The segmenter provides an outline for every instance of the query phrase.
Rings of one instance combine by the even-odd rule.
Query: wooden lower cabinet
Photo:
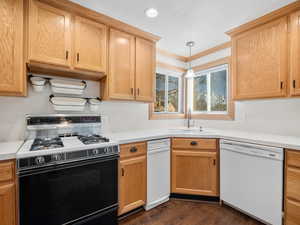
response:
[[[210,196],[219,196],[219,181],[218,152],[216,147],[214,151],[211,149],[206,150],[204,149],[194,149],[194,143],[198,143],[200,147],[202,142],[207,143],[208,140],[202,139],[182,139],[181,143],[187,143],[186,147],[182,149],[177,149],[176,146],[182,146],[178,144],[178,139],[173,139],[172,146],[173,146],[172,151],[172,193],[185,194],[199,195]],[[216,143],[216,140],[212,141]],[[192,144],[191,146],[189,140]]]
[[[285,225],[300,225],[300,151],[286,150],[286,155],[285,178]]]
[[[16,192],[15,171],[15,162],[13,161],[7,161],[3,162],[0,162],[0,224],[3,225],[17,225],[17,221]]]
[[[121,215],[139,207],[144,205],[146,202],[146,198],[147,168],[147,158],[145,154],[138,156],[127,157],[122,157],[123,153],[122,152],[128,150],[128,145],[121,145],[121,158],[119,164],[119,210],[118,214]],[[136,149],[140,150],[141,143],[136,145],[137,147],[133,144],[131,149]],[[147,143],[144,143],[145,148]],[[129,154],[124,154],[127,156]]]

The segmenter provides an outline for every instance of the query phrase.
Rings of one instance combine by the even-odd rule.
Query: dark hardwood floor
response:
[[[231,208],[227,206],[221,206],[215,203],[211,203],[195,202],[179,200],[172,199],[168,202],[162,205],[147,212],[142,212],[131,216],[119,222],[119,225],[261,225],[263,224]]]

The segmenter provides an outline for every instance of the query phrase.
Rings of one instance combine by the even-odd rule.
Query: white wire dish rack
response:
[[[80,112],[84,111],[87,105],[89,106],[90,111],[97,112],[99,109],[101,101],[101,99],[97,97],[90,97],[92,98],[86,97],[73,97],[59,96],[49,95],[49,100],[53,107],[55,111],[76,111]]]
[[[81,80],[61,79],[53,78],[49,77],[34,75],[30,75],[29,78],[34,91],[39,92],[43,91],[47,84],[50,84],[52,92],[55,94],[76,95],[76,96],[81,95],[83,95],[86,88],[87,88],[87,83],[83,80],[79,81]]]

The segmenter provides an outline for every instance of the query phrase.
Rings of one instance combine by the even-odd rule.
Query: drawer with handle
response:
[[[300,151],[287,150],[286,155],[286,159],[288,167],[289,166],[297,167],[300,168]]]
[[[185,150],[183,149],[192,150],[216,150],[217,148],[217,140],[215,139],[208,139],[190,138],[173,138],[172,141],[172,148],[174,149],[178,149]]]
[[[146,142],[139,142],[137,143],[133,143],[120,145],[120,157],[122,158],[126,158],[131,157],[138,156],[146,154],[147,149],[147,145]]]

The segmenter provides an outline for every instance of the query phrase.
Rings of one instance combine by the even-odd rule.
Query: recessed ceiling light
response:
[[[150,18],[154,18],[158,16],[158,12],[157,9],[153,8],[149,8],[145,10],[145,12],[146,16]]]

